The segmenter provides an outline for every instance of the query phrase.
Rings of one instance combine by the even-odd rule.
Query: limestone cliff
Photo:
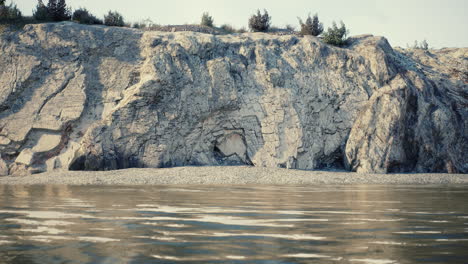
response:
[[[217,36],[190,32],[146,32],[130,29],[59,23],[30,25],[18,32],[4,32],[0,38],[0,175],[32,173],[54,170],[105,170],[135,167],[165,167],[189,165],[231,165],[240,164],[301,169],[346,168],[358,172],[468,172],[468,49],[447,49],[426,51],[393,49],[385,38],[369,36],[354,37],[347,48],[328,46],[315,37],[277,36],[259,33]]]

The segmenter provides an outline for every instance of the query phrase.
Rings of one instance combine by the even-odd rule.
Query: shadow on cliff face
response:
[[[19,86],[15,87],[9,91],[5,91],[6,93],[6,98],[1,102],[0,107],[0,119],[5,119],[12,115],[16,113],[21,109],[25,102],[30,101],[32,97],[33,91],[42,86],[45,80],[44,75],[48,68],[42,64],[39,64],[31,69],[31,73],[39,73],[38,75],[32,74],[27,77]],[[2,65],[6,65],[6,62],[0,62]]]
[[[76,56],[72,55],[73,47],[61,46],[47,43],[48,38],[44,36],[38,36],[33,25],[26,25],[24,31],[17,31],[11,32],[5,37],[8,41],[7,45],[14,46],[13,51],[8,55],[12,58],[24,54],[36,59],[36,61],[31,60],[30,63],[34,65],[30,72],[30,75],[23,82],[15,83],[16,86],[10,90],[7,97],[0,106],[0,118],[4,119],[11,115],[15,114],[22,109],[25,103],[30,101],[37,90],[42,87],[47,80],[48,76],[56,73],[62,69],[53,64],[58,62],[61,65],[76,65]],[[27,66],[21,65],[15,65],[15,60],[6,61],[3,59],[2,64],[17,68],[21,66],[27,68]],[[44,24],[45,31],[52,30],[53,24]],[[70,73],[76,72],[78,68],[74,68]],[[34,43],[39,40],[41,44]],[[50,94],[58,93],[54,91]]]
[[[31,26],[26,26],[24,31],[9,32],[5,37],[8,42],[1,46],[9,51],[3,54],[1,64],[6,67],[5,75],[9,68],[15,70],[14,76],[4,76],[14,80],[4,89],[7,89],[4,99],[0,106],[0,125],[12,142],[6,146],[2,146],[2,156],[7,162],[13,163],[23,149],[33,147],[41,136],[48,134],[54,135],[63,129],[64,135],[58,145],[65,141],[68,131],[68,123],[64,122],[60,127],[54,128],[48,124],[37,125],[37,121],[41,116],[41,112],[47,104],[53,100],[57,95],[63,92],[79,70],[79,66],[72,54],[72,48],[64,46],[60,47],[54,45],[46,46],[43,41],[40,45],[31,44],[40,39]],[[39,153],[33,156],[28,165],[35,166],[40,162],[41,157],[49,156],[50,152],[56,152],[56,147],[51,150]]]
[[[462,78],[451,78],[435,70],[432,66],[421,64],[421,69],[406,73],[408,77],[407,81],[415,96],[416,102],[411,102],[412,97],[408,99],[408,109],[412,114],[410,119],[405,125],[406,131],[412,132],[408,136],[409,140],[404,145],[405,152],[410,154],[407,160],[413,165],[410,169],[394,171],[398,172],[405,172],[412,171],[422,173],[468,173],[468,158],[465,153],[468,149],[468,138],[466,122],[468,100],[466,96],[467,86],[463,82]],[[436,57],[429,52],[425,52],[424,56]]]
[[[109,109],[113,108],[122,100],[124,91],[139,81],[139,73],[135,74],[141,60],[140,40],[142,36],[142,32],[115,28],[109,29],[105,27],[98,26],[91,36],[85,36],[84,44],[88,41],[92,45],[84,45],[82,60],[86,77],[85,81],[87,98],[83,113],[77,125],[76,139],[81,145],[80,149],[76,151],[73,159],[68,166],[68,170],[103,170],[138,167],[138,160],[133,157],[126,158],[120,153],[114,151],[110,139],[101,137],[107,128],[106,121],[109,117]],[[70,34],[78,34],[87,33],[86,27],[84,31],[74,32],[70,29]]]

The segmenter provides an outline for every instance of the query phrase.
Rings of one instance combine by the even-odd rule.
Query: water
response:
[[[267,186],[251,187],[240,186],[236,187],[216,186],[208,187],[174,186],[112,187],[88,186],[77,187],[57,186],[0,186],[0,263],[254,263],[353,263],[357,264],[424,263],[468,263],[468,186],[450,187],[424,186],[324,186],[290,187]]]

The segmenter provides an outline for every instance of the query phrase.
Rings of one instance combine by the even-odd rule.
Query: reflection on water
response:
[[[13,186],[0,186],[0,263],[165,263],[182,262],[205,263],[357,263],[381,264],[400,263],[466,263],[468,256],[468,186],[449,187],[341,186],[282,187],[278,186],[238,187],[214,186],[208,187],[178,186],[123,187]]]

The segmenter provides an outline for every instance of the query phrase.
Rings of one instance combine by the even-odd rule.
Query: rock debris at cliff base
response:
[[[22,177],[10,176],[0,178],[0,185],[120,185],[227,185],[315,185],[319,184],[336,185],[375,185],[387,184],[392,185],[464,185],[468,184],[468,174],[366,174],[332,171],[307,171],[260,167],[234,167],[225,166],[221,167],[184,167],[149,169],[129,169],[114,171],[74,171],[60,172],[56,171]]]
[[[0,34],[0,175],[19,175],[50,171],[85,170],[108,170],[143,167],[158,168],[193,165],[248,165],[309,170],[335,168],[367,173],[431,172],[468,173],[468,83],[468,49],[416,50],[393,49],[384,37],[362,36],[351,38],[351,44],[345,48],[330,47],[314,37],[278,36],[260,33],[250,33],[218,36],[192,32],[151,32],[132,29],[66,23],[26,25],[23,30]]]

